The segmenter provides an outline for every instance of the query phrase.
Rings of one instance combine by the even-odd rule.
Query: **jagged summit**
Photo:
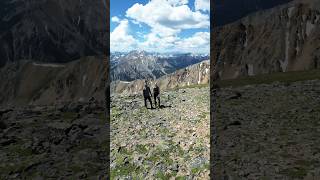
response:
[[[169,74],[179,69],[187,67],[187,66],[201,62],[201,61],[209,59],[209,55],[198,54],[186,53],[175,54],[167,53],[155,53],[135,50],[127,53],[123,53],[117,52],[111,53],[111,71],[110,73],[111,81],[115,81],[119,80],[124,81],[133,81],[137,79],[144,79],[148,78],[155,79],[167,74]]]
[[[208,84],[210,75],[210,64],[209,59],[201,62],[187,67],[176,71],[170,74],[165,75],[157,79],[150,81],[151,85],[157,83],[161,90],[170,90],[174,88]],[[111,94],[140,94],[144,86],[144,79],[140,79],[133,81],[129,82],[125,81],[116,81],[111,83]]]

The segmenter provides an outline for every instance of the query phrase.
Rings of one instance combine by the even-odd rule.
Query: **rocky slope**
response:
[[[109,103],[107,98],[108,87],[106,81],[108,77],[107,68],[108,62],[101,57],[84,57],[79,60],[67,63],[47,63],[31,61],[19,61],[12,63],[8,63],[0,69],[0,112],[0,179],[108,179],[109,165],[109,125],[106,121],[110,114],[105,110]]]
[[[214,151],[216,154],[215,162],[213,168],[216,179],[320,179],[320,162],[319,135],[319,119],[320,115],[319,102],[320,80],[310,80],[291,83],[279,83],[255,85],[250,85],[234,88],[222,88],[217,91],[216,113],[215,124],[217,138]]]
[[[87,102],[91,99],[95,99],[99,101],[104,102],[106,83],[107,77],[105,60],[100,57],[84,57],[79,60],[68,63],[52,64],[54,63],[45,63],[29,61],[21,61],[7,64],[6,66],[0,69],[0,81],[2,82],[0,85],[0,103],[3,107],[12,106],[22,106],[30,104],[37,105],[44,105],[61,104],[65,102],[79,102],[77,101]]]
[[[251,76],[263,73],[282,72],[304,70],[319,68],[320,48],[319,41],[320,33],[319,29],[320,23],[320,6],[318,1],[314,0],[303,1],[299,0],[286,4],[252,14],[234,23],[217,28],[217,47],[215,55],[217,58],[218,67],[217,71],[221,79],[230,79],[242,76]]]
[[[200,62],[209,58],[209,55],[195,55],[190,53],[182,54],[164,54],[154,53],[143,51],[132,51],[128,53],[115,52],[111,53],[110,60],[111,61],[110,74],[111,81],[118,81],[116,80],[125,81],[133,81],[137,79],[143,79],[150,78],[155,79],[165,75],[173,72],[177,70]]]
[[[0,3],[0,57],[0,68],[7,62],[17,61],[23,59],[35,60],[45,62],[67,62],[78,59],[83,56],[102,55],[108,43],[107,36],[107,6],[106,1],[102,0],[85,1],[73,0],[43,0],[39,1],[29,0],[2,0]]]
[[[161,95],[161,100],[163,107],[160,109],[145,109],[142,96],[136,95],[116,95],[112,97],[111,107],[111,179],[167,179],[171,178],[184,179],[209,179],[209,152],[210,147],[209,140],[209,91],[208,86],[200,88],[189,88],[163,92]]]
[[[166,75],[154,80],[150,79],[151,86],[157,83],[161,90],[166,90],[175,88],[180,87],[196,85],[207,84],[209,83],[210,69],[210,64],[209,60],[201,62],[176,71],[176,72]],[[139,79],[141,80],[136,80],[131,82],[119,81],[115,81],[111,83],[111,94],[117,93],[130,94],[140,94],[144,86],[144,79]]]
[[[106,124],[105,113],[105,104],[94,100],[84,103],[64,103],[64,105],[47,106],[25,106],[22,108],[0,109],[0,179],[108,179],[107,175],[109,163],[108,164],[109,142],[108,129]]]

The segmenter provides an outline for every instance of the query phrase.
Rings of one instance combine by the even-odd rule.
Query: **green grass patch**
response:
[[[157,171],[156,178],[163,180],[169,180],[171,176],[170,174],[162,172],[159,171],[158,173]]]
[[[168,91],[173,91],[171,90],[175,91],[181,89],[193,88],[197,88],[201,89],[202,88],[209,87],[209,86],[208,82],[207,84],[197,84],[191,85],[187,86],[189,85],[184,86],[180,86],[178,85],[177,87],[166,89],[168,90],[164,90],[167,92]]]
[[[23,148],[22,145],[15,145],[11,144],[8,148],[8,151],[10,155],[20,157],[27,156],[31,156],[32,154],[32,150],[29,148]]]
[[[147,145],[143,145],[139,144],[136,146],[136,149],[139,153],[144,154],[148,152]]]
[[[140,107],[142,108],[139,108],[138,114],[145,114],[150,113],[147,111],[149,110],[144,107]]]
[[[188,179],[184,176],[179,176],[174,179],[176,180],[184,180]]]
[[[111,108],[111,114],[110,112],[111,116],[112,121],[113,120],[119,118],[121,116],[122,112],[119,108],[115,107]]]
[[[291,159],[296,158],[296,157],[286,152],[282,152],[279,154],[282,158],[287,159]]]
[[[312,70],[308,71],[301,71],[287,72],[283,73],[279,72],[280,73],[265,74],[253,76],[234,79],[226,80],[219,80],[214,83],[218,85],[221,87],[226,87],[231,86],[233,87],[242,86],[254,84],[269,84],[275,82],[281,82],[290,83],[300,81],[309,80],[320,79],[320,70]]]
[[[73,173],[82,172],[83,172],[83,167],[73,164],[74,165],[69,166],[69,168]]]
[[[100,112],[98,113],[97,114],[97,118],[101,120],[107,120],[106,115],[104,112]]]
[[[160,162],[162,162],[166,165],[168,166],[173,164],[173,160],[170,157],[170,147],[168,152],[168,150],[166,150],[156,149],[150,157],[149,157],[145,159],[154,163],[162,161]]]
[[[203,154],[201,153],[205,152],[206,148],[203,147],[205,146],[200,146],[194,147],[194,145],[192,146],[191,147],[189,151],[195,152],[197,154]]]
[[[295,164],[302,167],[307,167],[305,168],[313,166],[314,165],[319,164],[319,162],[315,160],[307,161],[309,160],[298,160],[293,164]]]
[[[210,169],[210,165],[208,164],[204,164],[204,165],[200,167],[196,167],[191,169],[191,173],[195,175],[206,170],[209,170]]]
[[[61,115],[62,119],[69,120],[71,121],[72,120],[76,119],[78,116],[78,114],[74,112],[63,112]]]
[[[307,174],[307,169],[303,167],[295,167],[297,168],[286,169],[280,172],[282,174],[293,179],[296,178],[303,179]]]
[[[169,134],[170,133],[169,129],[165,128],[162,128],[158,131],[162,134]]]
[[[131,155],[134,153],[130,151],[126,148],[121,148],[120,152],[119,153],[127,155]]]
[[[90,148],[91,149],[96,149],[101,147],[105,147],[105,149],[107,144],[103,144],[105,143],[103,142],[100,147],[98,144],[99,143],[95,141],[97,140],[87,139],[82,139],[76,147],[75,145],[72,149],[72,152],[77,152],[81,150]]]
[[[18,172],[23,172],[24,170],[32,165],[36,165],[44,159],[43,155],[33,155],[35,156],[20,157],[20,158],[18,161],[15,159],[7,163],[2,163],[0,166],[0,174],[6,174]]]
[[[209,119],[207,117],[209,116],[209,112],[202,112],[199,116],[200,119]]]
[[[116,179],[116,177],[126,176],[131,175],[135,172],[136,173],[138,173],[139,169],[134,164],[128,163],[129,164],[118,165],[113,169],[111,169],[111,179]]]

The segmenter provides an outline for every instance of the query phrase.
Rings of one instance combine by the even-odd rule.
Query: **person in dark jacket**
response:
[[[143,93],[145,106],[147,109],[147,99],[150,103],[151,107],[152,110],[153,108],[152,101],[151,99],[152,95],[149,85],[148,87],[148,83],[149,82],[145,81],[145,86],[143,90]]]
[[[160,109],[160,89],[157,83],[156,83],[154,88],[153,91],[154,97],[155,107],[157,107],[157,99],[158,101],[158,106]]]

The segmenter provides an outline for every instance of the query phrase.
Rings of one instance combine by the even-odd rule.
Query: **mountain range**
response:
[[[167,54],[155,53],[143,51],[136,51],[138,50],[125,53],[117,52],[111,53],[110,62],[111,66],[110,69],[110,73],[111,81],[115,81],[119,80],[124,81],[132,81],[138,79],[146,79],[150,78],[152,79],[156,79],[164,75],[169,74],[179,69],[201,62],[201,61],[209,59],[209,54],[203,54],[182,53]]]
[[[157,79],[152,79],[148,81],[152,87],[157,83],[161,90],[161,91],[166,90],[171,90],[175,88],[182,88],[188,86],[192,86],[205,85],[209,83],[210,71],[210,60],[206,60],[189,66],[188,67],[177,70],[172,73],[162,76]],[[122,81],[117,81],[111,82],[111,94],[127,94],[125,95],[141,94],[143,88],[145,83],[144,79],[139,79],[130,82]]]

